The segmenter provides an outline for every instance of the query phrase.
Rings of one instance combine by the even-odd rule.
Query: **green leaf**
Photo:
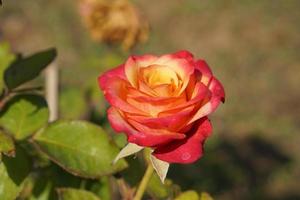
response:
[[[7,200],[12,200],[16,199],[22,188],[25,179],[29,173],[31,164],[28,158],[24,152],[21,149],[17,148],[16,151],[16,156],[15,158],[3,157],[2,161],[4,161],[0,163],[0,186],[1,190],[0,195],[0,199]]]
[[[112,174],[122,170],[128,166],[124,159],[120,160],[116,165],[112,165],[113,160],[117,155],[119,151],[117,147],[109,138],[102,128],[91,123],[83,121],[58,121],[49,125],[48,127],[41,130],[34,136],[34,140],[40,150],[47,154],[49,158],[68,171],[73,174],[76,175],[89,178],[96,178],[103,175]]]
[[[44,68],[45,68],[55,59],[56,55],[56,50],[53,48],[46,50],[35,54],[26,58],[20,58],[18,59],[14,62],[5,70],[4,74],[4,78],[6,85],[10,90],[15,88],[37,77]]]
[[[14,157],[15,155],[15,148],[13,140],[8,136],[1,130],[0,131],[0,156],[1,158],[1,153],[4,153],[5,155]]]
[[[42,127],[48,122],[49,110],[48,112],[47,104],[44,98],[40,96],[36,95],[19,95],[13,97],[5,106],[3,110],[0,114],[0,126],[1,126],[12,134],[17,140],[21,140],[29,136]]]
[[[190,190],[188,191],[186,191],[180,194],[175,200],[200,200],[199,197],[198,193],[196,191]]]
[[[74,89],[67,89],[63,90],[60,96],[59,103],[60,113],[60,117],[64,119],[77,119],[81,117],[84,114],[85,110],[85,101],[84,96],[80,90],[78,89],[72,88]]]
[[[61,188],[59,189],[58,190],[59,200],[100,200],[96,195],[90,192],[83,190],[79,189],[65,188]]]
[[[5,70],[9,65],[15,58],[15,56],[14,55],[10,53],[10,49],[8,44],[6,43],[0,43],[0,89],[1,91],[4,85],[3,82],[3,74]]]

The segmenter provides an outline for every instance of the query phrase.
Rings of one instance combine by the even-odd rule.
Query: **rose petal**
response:
[[[160,97],[168,97],[172,96],[174,90],[172,89],[175,88],[168,84],[162,84],[157,86],[156,85],[153,89],[153,92],[154,90],[156,94]]]
[[[160,65],[151,65],[147,67],[145,67],[140,69],[140,74],[138,75],[142,76],[142,78],[151,88],[158,85],[165,84],[170,84],[173,82],[177,87],[178,85],[178,79],[177,75],[173,70],[166,66]]]
[[[138,81],[139,87],[138,89],[142,92],[147,94],[148,95],[152,97],[156,97],[157,95],[153,89],[148,86],[144,81],[145,80],[141,80],[139,79]]]
[[[149,116],[156,117],[157,117],[158,113],[162,112],[163,111],[172,109],[180,105],[184,105],[186,103],[186,99],[184,94],[178,97],[169,97],[163,98],[159,97],[155,98],[148,95],[143,92],[136,90],[135,88],[129,87],[126,101],[133,106],[140,109],[141,110],[146,113],[149,113]]]
[[[188,84],[190,76],[194,71],[194,65],[189,62],[188,60],[181,58],[175,58],[177,57],[171,54],[167,54],[160,57],[155,61],[155,64],[168,66],[169,68],[173,69],[176,73],[181,79],[182,81],[182,85],[178,93],[179,95],[185,89]]]
[[[201,103],[204,99],[209,98],[210,98],[211,94],[211,93],[207,87],[208,86],[203,85],[202,83],[198,82],[195,87],[194,90],[191,95],[191,99],[185,103],[180,104],[176,106],[174,104],[172,107],[168,107],[166,108],[171,108],[165,110],[160,113],[159,112],[159,116],[162,116],[169,115],[169,113],[173,113],[175,109],[176,110],[179,110],[190,106],[194,106],[196,104]]]
[[[196,63],[196,69],[200,71],[201,73],[201,77],[200,79],[203,84],[208,85],[213,75],[212,76],[212,72],[207,63],[203,60],[198,60]]]
[[[177,110],[173,110],[173,113],[168,113],[168,115],[155,117],[140,116],[127,113],[126,115],[128,119],[132,119],[150,128],[165,129],[170,130],[168,131],[180,132],[182,127],[187,123],[190,118],[191,114],[193,113],[194,107],[191,106],[186,108]]]
[[[172,56],[179,58],[183,58],[187,60],[192,61],[194,60],[194,58],[193,54],[188,51],[184,50],[183,50],[176,52],[170,55],[174,55]]]
[[[127,79],[131,84],[134,88],[138,87],[137,76],[138,78],[138,66],[134,57],[132,56],[130,56],[126,62],[125,65],[125,72]]]
[[[166,145],[161,146],[157,147],[153,153],[154,156],[159,159],[165,161],[169,163],[191,163],[197,161],[203,154],[203,147],[205,140],[210,134],[212,130],[212,126],[207,118],[203,118],[196,123],[190,131],[189,135],[186,139],[174,141]]]
[[[184,134],[176,133],[170,133],[156,131],[148,129],[144,127],[139,127],[140,129],[145,128],[144,130],[145,132],[138,131],[138,130],[128,123],[117,109],[113,107],[110,107],[108,111],[108,118],[111,125],[113,129],[117,132],[124,132],[127,136],[127,138],[128,142],[136,144],[140,146],[152,147],[161,144],[177,139],[184,138],[185,136]],[[138,126],[137,124],[134,125]]]
[[[219,80],[214,77],[213,77],[210,83],[209,88],[209,89],[213,95],[214,96],[220,98],[220,99],[223,103],[225,100],[225,93],[223,85],[221,84]]]
[[[208,115],[216,110],[216,109],[222,100],[223,103],[225,98],[225,93],[222,84],[215,78],[213,76],[209,84],[209,90],[211,91],[211,95],[212,95],[209,101],[200,107],[200,108],[190,120],[188,123],[189,124],[203,117]]]
[[[107,100],[111,105],[116,107],[121,110],[126,112],[138,114],[142,115],[146,115],[148,114],[139,109],[129,104],[124,100],[126,100],[126,96],[128,92],[127,89],[128,83],[124,80],[117,77],[110,77],[110,78],[103,81],[100,84],[103,89],[104,95]]]
[[[128,88],[129,92],[127,96],[128,98],[132,98],[138,101],[143,102],[150,102],[154,104],[160,104],[160,105],[164,104],[168,104],[171,102],[175,102],[179,104],[181,104],[184,102],[186,102],[186,96],[183,92],[180,96],[168,96],[164,97],[160,96],[152,96],[145,92],[140,90],[136,90],[135,88]]]
[[[130,119],[127,119],[128,122],[136,129],[141,133],[142,133],[147,136],[149,141],[146,140],[143,142],[145,146],[156,146],[156,145],[165,143],[175,139],[181,139],[185,138],[185,134],[170,131],[164,128],[165,129],[160,129],[150,128],[140,123]],[[156,141],[152,140],[154,139],[158,140]],[[130,140],[127,141],[131,142]]]
[[[210,68],[206,62],[207,61],[203,60],[199,59],[201,60],[197,60],[195,64],[196,65],[196,69],[197,69],[205,76],[210,77],[212,76],[212,72]]]
[[[124,65],[122,64],[117,67],[106,72],[100,76],[98,78],[98,82],[101,89],[104,90],[107,84],[107,82],[110,78],[117,77],[121,78],[122,79],[126,79],[124,69]]]
[[[125,69],[125,73],[128,80],[131,84],[134,87],[138,87],[138,78],[139,68],[144,67],[146,67],[152,64],[157,58],[156,56],[150,55],[146,55],[142,56],[130,56],[126,62],[124,67]]]
[[[134,107],[138,108],[143,111],[143,112],[148,114],[148,116],[156,117],[159,112],[161,112],[164,108],[164,106],[162,105],[157,105],[157,106],[152,104],[148,102],[141,102],[136,100],[132,98],[127,98],[127,102]]]
[[[110,107],[107,112],[108,118],[109,121],[112,127],[117,133],[121,132],[125,132],[127,136],[130,135],[137,135],[139,134],[137,130],[136,130],[129,124],[125,121],[118,110],[119,109],[113,108],[115,107]]]

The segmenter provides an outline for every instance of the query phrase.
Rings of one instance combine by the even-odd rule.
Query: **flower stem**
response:
[[[133,200],[141,200],[146,189],[148,183],[149,183],[151,176],[152,178],[153,170],[154,170],[151,164],[149,164],[145,173],[138,187],[137,191]]]

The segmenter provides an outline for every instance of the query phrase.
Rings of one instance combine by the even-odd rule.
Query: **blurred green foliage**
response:
[[[65,119],[78,119],[82,117],[86,111],[86,104],[84,96],[85,95],[81,92],[82,91],[75,88],[71,88],[67,89],[63,89],[59,98],[59,104],[60,118]]]

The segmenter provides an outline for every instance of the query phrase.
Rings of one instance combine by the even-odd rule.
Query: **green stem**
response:
[[[149,164],[145,173],[138,187],[137,191],[133,200],[141,200],[146,189],[148,183],[149,183],[151,176],[152,178],[153,170],[154,170],[151,164]]]

